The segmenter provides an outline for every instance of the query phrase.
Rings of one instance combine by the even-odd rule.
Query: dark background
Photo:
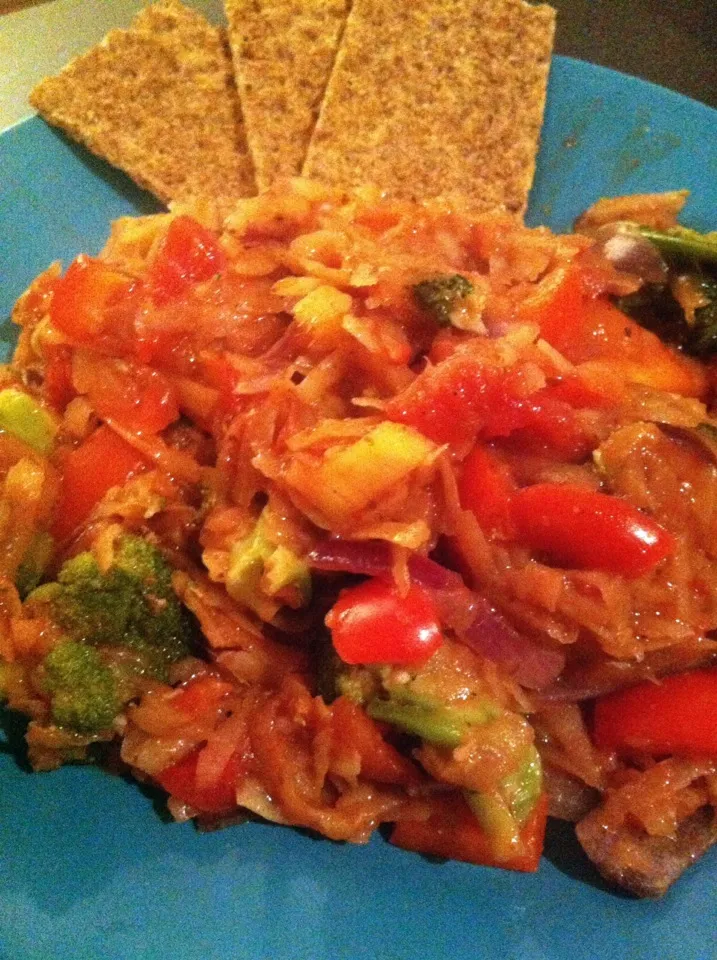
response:
[[[547,0],[558,12],[556,52],[606,66],[665,86],[717,108],[717,0]]]

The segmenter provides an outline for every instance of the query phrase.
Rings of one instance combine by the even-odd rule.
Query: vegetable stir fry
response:
[[[0,688],[9,707],[28,716],[28,757],[37,771],[84,760],[120,767],[165,791],[173,816],[208,826],[257,817],[313,830],[331,839],[364,842],[381,824],[392,824],[391,842],[408,850],[521,871],[537,870],[548,815],[576,821],[579,839],[604,875],[641,895],[658,896],[717,838],[717,746],[712,728],[717,699],[717,518],[717,453],[712,354],[717,343],[715,239],[675,226],[684,194],[605,200],[586,213],[571,236],[525,228],[507,213],[477,216],[444,202],[391,202],[370,189],[347,194],[294,179],[241,203],[221,227],[198,208],[116,222],[103,254],[49,267],[16,304],[19,344],[0,381],[1,555]]]

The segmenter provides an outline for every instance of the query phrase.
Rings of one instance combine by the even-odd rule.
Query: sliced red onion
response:
[[[457,633],[464,643],[488,659],[498,663],[514,676],[518,683],[530,689],[541,689],[554,681],[564,666],[565,658],[561,651],[544,648],[515,629],[503,615],[485,598],[466,587],[460,575],[421,555],[409,557],[408,566],[410,577],[432,594],[441,621]],[[315,569],[371,576],[390,576],[392,567],[391,545],[382,541],[349,541],[336,539],[322,542],[308,555],[308,562]]]
[[[462,637],[463,642],[487,658],[503,666],[521,685],[531,689],[539,690],[551,683],[558,677],[565,664],[565,657],[562,651],[543,647],[514,628],[510,622],[483,597],[475,594],[475,607],[476,615],[471,625]]]
[[[605,258],[611,262],[616,269],[639,276],[644,282],[660,284],[665,282],[668,274],[668,267],[656,246],[643,236],[630,224],[615,223],[603,226],[596,231],[595,238]]]
[[[366,576],[390,575],[392,565],[391,546],[385,541],[354,541],[338,539],[331,539],[320,542],[308,555],[306,560],[312,568],[327,572],[341,572]]]

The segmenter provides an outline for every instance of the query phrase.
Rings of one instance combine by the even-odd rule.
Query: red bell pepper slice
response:
[[[629,753],[637,751],[653,754],[674,754],[701,755],[717,758],[717,668],[669,676],[658,683],[648,682],[606,696],[596,701],[594,716],[594,738],[598,747]]]
[[[547,796],[542,794],[521,831],[520,837],[522,849],[505,860],[496,858],[489,835],[481,826],[462,796],[457,793],[434,797],[431,801],[431,812],[427,820],[404,820],[396,823],[389,842],[403,849],[418,853],[461,861],[482,866],[490,866],[522,872],[536,872],[543,849],[547,817]]]
[[[496,534],[504,539],[512,539],[516,533],[512,515],[512,500],[516,488],[509,471],[490,450],[482,446],[476,446],[465,460],[459,484],[461,505],[474,513],[484,531],[488,534]]]
[[[675,550],[675,538],[660,525],[628,503],[616,497],[596,492],[577,485],[544,483],[524,488],[514,495],[512,512],[518,539],[534,550],[547,554],[551,560],[564,566],[607,571],[631,578],[646,574]]]
[[[395,583],[374,578],[342,592],[326,619],[336,651],[343,661],[350,664],[386,664],[407,665],[425,662],[443,644],[438,615],[432,599],[428,592],[416,584],[412,584],[406,596],[401,596]]]
[[[194,284],[210,279],[226,267],[226,258],[213,233],[190,216],[181,214],[172,220],[149,269],[149,279],[154,302],[160,306],[179,298]]]
[[[407,785],[419,783],[422,778],[417,768],[391,745],[385,741],[377,725],[365,712],[361,707],[346,697],[339,697],[331,706],[339,750],[342,745],[359,752],[361,760],[360,775],[364,778],[378,783]]]
[[[67,456],[63,466],[61,484],[52,532],[56,541],[62,542],[74,533],[87,518],[96,505],[112,487],[121,485],[147,467],[144,458],[129,444],[104,424],[87,438],[82,445],[71,451]]]
[[[238,781],[244,768],[242,752],[238,750],[232,754],[220,777],[213,785],[200,787],[196,782],[197,767],[201,750],[198,750],[161,772],[156,778],[160,785],[172,796],[205,814],[225,814],[237,809],[236,793]]]
[[[125,339],[133,335],[133,322],[140,306],[142,287],[139,282],[115,269],[103,261],[81,254],[71,264],[63,277],[57,281],[49,309],[51,324],[75,343],[83,344],[96,343],[109,336],[114,341]]]

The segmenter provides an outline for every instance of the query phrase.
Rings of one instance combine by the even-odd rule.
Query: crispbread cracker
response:
[[[252,162],[247,147],[226,37],[197,14],[174,0],[166,0],[140,12],[128,30],[112,30],[100,44],[70,62],[58,75],[44,80],[31,93],[30,102],[44,118],[123,171],[165,203],[210,197],[226,212],[237,199],[256,193]]]
[[[524,211],[532,181],[544,106],[556,12],[546,5],[534,7],[517,0],[354,0],[302,173],[344,189],[370,182],[397,196],[426,197],[439,194],[464,199],[477,209],[489,210],[502,206],[511,211]]]
[[[279,176],[296,175],[300,172],[336,54],[349,7],[349,0],[225,0],[234,65],[250,150],[254,161],[258,186],[264,190]]]

